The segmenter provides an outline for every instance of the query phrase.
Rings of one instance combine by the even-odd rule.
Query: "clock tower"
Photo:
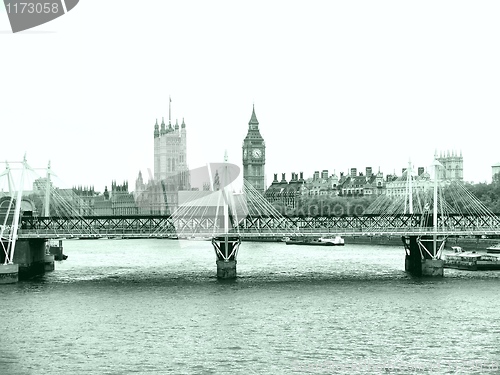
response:
[[[249,124],[248,132],[243,142],[243,178],[253,186],[259,193],[264,194],[265,186],[265,143],[259,131],[259,123],[256,116],[254,106]]]

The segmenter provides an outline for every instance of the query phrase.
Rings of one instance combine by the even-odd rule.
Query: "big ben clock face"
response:
[[[256,159],[258,159],[262,157],[262,151],[259,149],[253,149],[252,154],[252,156]]]

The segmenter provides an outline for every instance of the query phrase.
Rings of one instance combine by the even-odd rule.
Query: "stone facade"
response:
[[[448,151],[445,153],[441,152],[439,156],[435,153],[435,159],[441,163],[442,167],[438,168],[438,179],[443,180],[459,181],[463,181],[463,159],[462,152],[458,153],[454,151]]]
[[[170,120],[167,128],[162,118],[161,129],[159,129],[158,123],[155,124],[154,137],[154,179],[157,181],[166,181],[177,186],[179,190],[189,190],[189,173],[187,165],[187,138],[186,125],[183,118],[180,128],[177,120],[174,128]]]
[[[350,168],[347,173],[341,172],[339,176],[335,173],[329,175],[328,170],[315,171],[312,178],[304,179],[302,171],[299,178],[293,173],[290,182],[286,181],[284,172],[280,182],[277,178],[277,174],[274,175],[274,180],[266,191],[265,196],[272,204],[276,202],[287,207],[295,208],[299,199],[316,196],[334,196],[353,197],[386,195],[392,197],[402,196],[406,194],[407,176],[406,168],[403,168],[400,177],[396,173],[385,175],[380,171],[374,173],[372,167],[366,167],[364,172],[358,172],[358,168]],[[435,153],[435,159],[439,161],[442,165],[438,172],[438,178],[448,180],[463,181],[463,158],[462,153],[448,152],[439,156]],[[431,177],[422,166],[418,168],[412,180],[414,190],[425,190],[431,185]],[[500,164],[493,166],[493,174],[499,176]]]
[[[287,182],[285,173],[282,173],[282,178],[279,182],[275,173],[274,178],[272,183],[263,196],[271,203],[276,203],[285,207],[296,208],[300,198],[303,193],[304,185],[303,173],[301,172],[299,177],[296,173],[292,173],[291,181]]]
[[[187,132],[184,118],[180,126],[177,119],[174,127],[172,126],[171,119],[171,100],[169,103],[169,119],[168,127],[165,123],[163,118],[160,126],[157,120],[154,129],[154,175],[146,184],[143,179],[142,173],[140,170],[136,180],[134,196],[139,214],[172,214],[178,206],[178,195],[179,191],[184,191],[191,190],[190,178],[190,174],[187,163]]]
[[[111,192],[107,191],[107,186],[103,194],[96,197],[95,196],[93,210],[95,216],[130,216],[139,214],[139,210],[134,198],[133,194],[129,192],[127,181],[120,185],[113,181],[112,184]]]

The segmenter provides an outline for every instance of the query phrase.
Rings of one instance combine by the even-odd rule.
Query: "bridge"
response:
[[[428,181],[426,186],[417,186],[409,167],[406,177],[406,194],[390,198],[382,195],[359,215],[323,215],[305,214],[294,216],[282,214],[249,184],[245,183],[244,194],[231,193],[229,186],[239,168],[226,162],[207,167],[209,176],[220,176],[219,189],[206,192],[193,192],[172,214],[157,215],[98,216],[80,214],[81,210],[71,206],[59,190],[52,186],[50,165],[45,171],[44,186],[40,189],[43,202],[41,212],[23,196],[25,175],[27,171],[34,172],[24,159],[20,164],[21,175],[19,188],[14,187],[12,169],[7,163],[5,172],[0,175],[8,180],[9,190],[0,196],[0,231],[3,253],[0,259],[4,266],[4,275],[8,266],[15,266],[15,250],[17,241],[31,248],[41,248],[50,239],[115,237],[140,238],[159,238],[176,236],[180,238],[225,238],[224,242],[214,243],[218,262],[226,268],[228,261],[234,261],[230,274],[235,276],[236,258],[239,243],[228,241],[228,238],[274,240],[293,236],[322,237],[336,235],[345,236],[393,236],[402,238],[406,253],[407,271],[420,275],[427,272],[423,264],[438,264],[429,271],[442,274],[441,255],[445,239],[451,236],[500,236],[500,218],[491,212],[461,184],[434,180]],[[215,186],[212,178],[209,186]],[[51,211],[59,214],[50,215]]]
[[[438,215],[438,228],[419,226],[426,216],[422,214],[381,215],[373,214],[367,214],[359,216],[340,216],[293,217],[249,216],[240,219],[238,225],[230,229],[229,233],[239,234],[244,237],[273,237],[278,238],[297,235],[318,236],[338,235],[345,236],[405,236],[409,235],[486,236],[500,235],[500,219],[491,216],[465,215],[458,214],[442,216]],[[158,238],[176,235],[183,237],[200,237],[224,234],[216,228],[216,220],[209,218],[199,218],[181,219],[172,215],[135,215],[126,216],[34,217],[28,218],[18,231],[18,239],[43,238],[52,239],[124,236],[139,238]],[[11,230],[5,230],[3,235],[8,235]]]

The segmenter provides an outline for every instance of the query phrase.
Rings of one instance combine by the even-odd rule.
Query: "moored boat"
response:
[[[487,253],[496,253],[496,254],[500,253],[500,243],[498,244],[496,244],[487,248]]]
[[[323,237],[311,239],[312,238],[290,238],[284,241],[288,245],[299,245],[322,246],[344,246],[344,239],[339,236],[334,237],[336,238],[329,238]]]
[[[480,270],[500,270],[500,257],[493,255],[481,253],[463,251],[463,249],[457,246],[454,254],[444,254],[444,268],[451,268],[463,270],[469,270],[473,271]]]
[[[212,237],[204,236],[192,236],[185,239],[191,240],[198,241],[211,241],[212,239]]]
[[[63,251],[62,240],[49,240],[46,245],[46,254],[49,255],[54,255],[54,260],[58,261],[65,260],[69,257],[67,255],[63,254]]]
[[[319,238],[319,241],[322,242],[331,243],[335,246],[344,246],[344,239],[340,236],[335,236],[334,238],[324,237]]]

